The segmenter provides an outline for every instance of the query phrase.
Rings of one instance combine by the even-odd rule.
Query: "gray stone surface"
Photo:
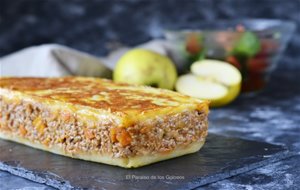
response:
[[[3,190],[13,190],[17,189],[22,190],[51,190],[55,189],[48,186],[30,181],[20,177],[14,176],[12,178],[12,174],[8,173],[9,172],[0,171],[0,189]]]
[[[194,0],[186,1],[180,0],[176,1],[152,1],[148,0],[138,1],[131,0],[121,1],[70,1],[64,2],[58,1],[12,0],[0,0],[0,56],[4,55],[31,45],[54,42],[62,44],[97,55],[104,55],[116,42],[125,44],[134,45],[152,38],[161,36],[163,28],[188,23],[193,26],[204,20],[214,22],[215,19],[240,18],[273,18],[294,20],[297,24],[297,30],[291,41],[272,78],[269,86],[264,92],[251,97],[241,96],[235,103],[224,108],[211,110],[211,120],[210,131],[224,135],[269,142],[284,145],[296,152],[300,152],[300,85],[299,81],[300,71],[300,0],[244,0],[240,1],[228,0]],[[204,187],[206,189],[299,189],[300,183],[300,156],[278,162],[229,179],[217,182]],[[24,189],[30,189],[30,187],[42,187],[0,171],[0,185],[5,184],[0,189],[20,189],[24,184]]]
[[[294,155],[281,146],[235,138],[221,136],[210,134],[203,149],[197,153],[166,161],[135,169],[127,169],[89,162],[77,160],[60,156],[37,150],[11,142],[0,140],[0,169],[25,178],[57,188],[62,189],[78,188],[83,189],[148,189],[190,189],[233,176]]]
[[[232,178],[220,181],[198,189],[205,189],[209,190],[216,189],[256,189],[261,190],[268,189],[272,189],[276,190],[281,189],[299,189],[300,173],[300,163],[299,165],[300,155],[292,158],[281,161],[274,164],[271,164],[261,168],[242,174],[237,177]]]

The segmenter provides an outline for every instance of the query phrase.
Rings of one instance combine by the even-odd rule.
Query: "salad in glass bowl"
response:
[[[166,38],[171,42],[173,51],[170,53],[181,55],[182,59],[182,63],[179,68],[179,72],[182,73],[188,72],[192,63],[199,60],[206,59],[214,59],[221,60],[233,65],[240,70],[242,77],[242,92],[251,92],[261,90],[266,84],[269,78],[271,71],[276,67],[279,58],[285,48],[287,43],[295,29],[295,24],[291,22],[287,21],[264,19],[247,19],[245,20],[215,21],[216,22],[202,23],[192,28],[187,29],[183,27],[180,27],[176,29],[167,30],[165,33]]]

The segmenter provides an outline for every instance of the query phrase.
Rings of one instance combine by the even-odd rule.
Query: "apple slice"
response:
[[[238,95],[240,91],[242,78],[240,73],[238,69],[231,65],[225,62],[214,60],[203,60],[194,63],[191,67],[192,74],[187,74],[180,77],[179,78],[176,84],[176,89],[181,93],[191,96],[212,101],[211,102],[211,106],[221,106],[229,103],[235,99]]]

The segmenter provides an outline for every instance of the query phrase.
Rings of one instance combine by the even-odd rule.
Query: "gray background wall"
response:
[[[77,0],[73,1],[45,0],[0,0],[0,56],[2,56],[28,46],[46,43],[55,43],[64,44],[71,47],[97,55],[103,55],[108,52],[111,42],[116,42],[128,45],[133,45],[144,42],[150,39],[162,36],[162,29],[182,24],[192,25],[194,26],[205,20],[213,22],[218,19],[241,18],[274,18],[292,20],[296,22],[298,27],[296,32],[291,41],[285,55],[286,62],[293,62],[293,60],[300,60],[300,0],[185,0],[168,0],[162,1],[156,0],[117,0],[83,1]],[[292,68],[300,65],[290,64]]]

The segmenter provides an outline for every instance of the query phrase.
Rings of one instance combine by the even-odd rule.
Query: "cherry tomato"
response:
[[[255,57],[249,59],[247,63],[247,68],[249,72],[256,73],[261,73],[265,72],[266,68],[267,69],[269,61],[267,56],[263,56],[259,55]]]
[[[188,35],[186,41],[186,51],[191,54],[194,55],[199,53],[200,52],[202,48],[200,43],[198,35],[192,33]]]
[[[232,56],[228,56],[226,59],[226,61],[233,65],[234,66],[238,69],[241,70],[241,65],[237,59],[235,58],[237,57]]]
[[[244,79],[242,85],[242,92],[247,92],[256,91],[261,89],[264,88],[264,87],[266,83],[264,76],[264,74],[260,74],[254,73],[249,72],[247,76],[248,77]]]
[[[277,52],[278,50],[278,42],[272,39],[262,39],[261,42],[261,48],[260,52],[256,55],[269,55]]]

